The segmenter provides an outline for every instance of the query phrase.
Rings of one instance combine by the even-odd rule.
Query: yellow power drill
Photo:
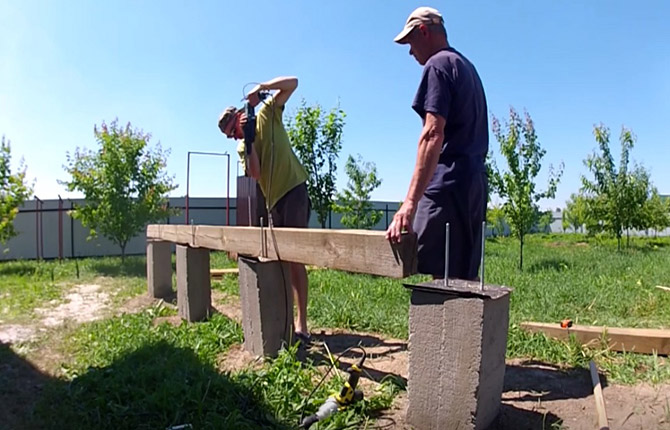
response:
[[[348,379],[344,384],[338,393],[333,393],[319,409],[316,413],[305,418],[300,424],[299,428],[304,429],[309,429],[313,424],[326,418],[352,404],[363,399],[363,392],[356,389],[361,374],[361,370],[366,357],[365,353],[358,363],[353,364],[347,371],[349,375]]]

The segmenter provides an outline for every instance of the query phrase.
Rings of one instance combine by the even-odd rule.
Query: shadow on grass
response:
[[[544,271],[550,271],[550,270],[558,272],[568,270],[571,268],[571,263],[564,259],[560,258],[550,258],[548,259],[543,259],[539,261],[535,262],[529,266],[528,271],[530,273],[536,273]]]
[[[125,261],[121,263],[121,260],[97,259],[90,262],[90,269],[98,273],[99,275],[111,277],[123,276],[134,277],[146,277],[146,259],[142,257],[136,257],[126,257]]]
[[[506,367],[503,392],[520,393],[517,397],[506,396],[507,400],[518,402],[523,401],[534,402],[584,398],[594,394],[589,369],[576,368],[565,371],[544,363],[528,362],[522,366],[508,365]],[[600,374],[602,388],[607,386],[607,376]]]
[[[38,271],[38,266],[33,262],[7,262],[0,265],[0,276],[32,276]]]
[[[189,349],[177,348],[165,342],[156,342],[121,356],[109,366],[89,369],[69,382],[47,376],[18,356],[6,345],[0,344],[1,371],[0,398],[3,406],[0,410],[0,422],[13,428],[32,429],[105,429],[114,430],[122,428],[143,429],[164,429],[189,423],[191,428],[271,429],[288,430],[292,427],[278,421],[270,410],[249,387],[242,385],[226,374],[221,374],[212,366],[205,364]]]
[[[313,335],[313,345],[308,348],[300,348],[298,357],[302,360],[308,358],[317,363],[330,362],[326,348],[322,345],[326,343],[332,355],[338,356],[344,353],[343,357],[349,362],[357,361],[361,356],[360,349],[352,347],[360,346],[366,350],[367,358],[377,358],[386,357],[407,350],[407,344],[403,342],[390,342],[380,337],[351,333],[334,333],[328,334]],[[407,387],[407,378],[403,376],[407,371],[407,362],[399,363],[405,367],[394,372],[383,371],[369,367],[364,364],[362,377],[367,378],[379,383],[386,378],[392,378],[403,387]],[[339,362],[339,369],[346,371],[349,367],[349,363]],[[353,349],[347,351],[348,347]]]

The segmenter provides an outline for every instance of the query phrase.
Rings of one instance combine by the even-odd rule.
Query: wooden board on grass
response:
[[[264,255],[270,260],[281,260],[353,272],[362,273],[398,278],[403,278],[416,273],[416,234],[407,234],[399,245],[392,245],[386,240],[384,231],[285,228],[263,229],[263,236],[259,227],[238,227],[199,225],[148,225],[147,230],[147,240],[172,242],[193,247],[232,252],[253,257],[263,256],[262,248],[266,250]]]
[[[595,326],[573,325],[569,328],[561,328],[560,324],[525,322],[520,325],[522,329],[532,332],[544,333],[550,337],[567,340],[572,333],[580,343],[597,345],[606,334],[607,343],[612,350],[650,354],[655,352],[661,355],[670,355],[670,329],[656,329],[622,328]]]

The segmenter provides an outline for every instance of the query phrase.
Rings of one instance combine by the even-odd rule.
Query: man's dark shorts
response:
[[[477,279],[481,255],[482,223],[485,219],[488,181],[485,173],[478,173],[448,185],[437,191],[426,192],[419,202],[413,226],[418,236],[418,273],[429,274],[440,278],[444,277],[446,222],[450,224],[449,277],[472,280]]]
[[[273,227],[288,227],[305,228],[308,226],[311,210],[311,205],[306,184],[305,182],[295,187],[285,194],[277,203],[272,210]]]

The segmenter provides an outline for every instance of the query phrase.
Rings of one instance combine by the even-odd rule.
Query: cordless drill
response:
[[[247,155],[249,155],[251,152],[252,145],[255,139],[256,126],[256,122],[255,109],[251,104],[248,98],[245,103],[244,110],[246,117],[246,123],[243,129],[245,149]],[[267,97],[269,93],[264,91],[258,91],[258,97],[261,102]]]
[[[365,354],[359,361],[351,366],[348,370],[349,377],[342,387],[339,393],[335,393],[329,397],[324,404],[320,407],[316,413],[305,418],[300,424],[299,428],[304,429],[309,429],[315,423],[320,421],[352,404],[363,399],[363,395],[362,391],[355,389],[360,378],[362,366],[365,360]]]

